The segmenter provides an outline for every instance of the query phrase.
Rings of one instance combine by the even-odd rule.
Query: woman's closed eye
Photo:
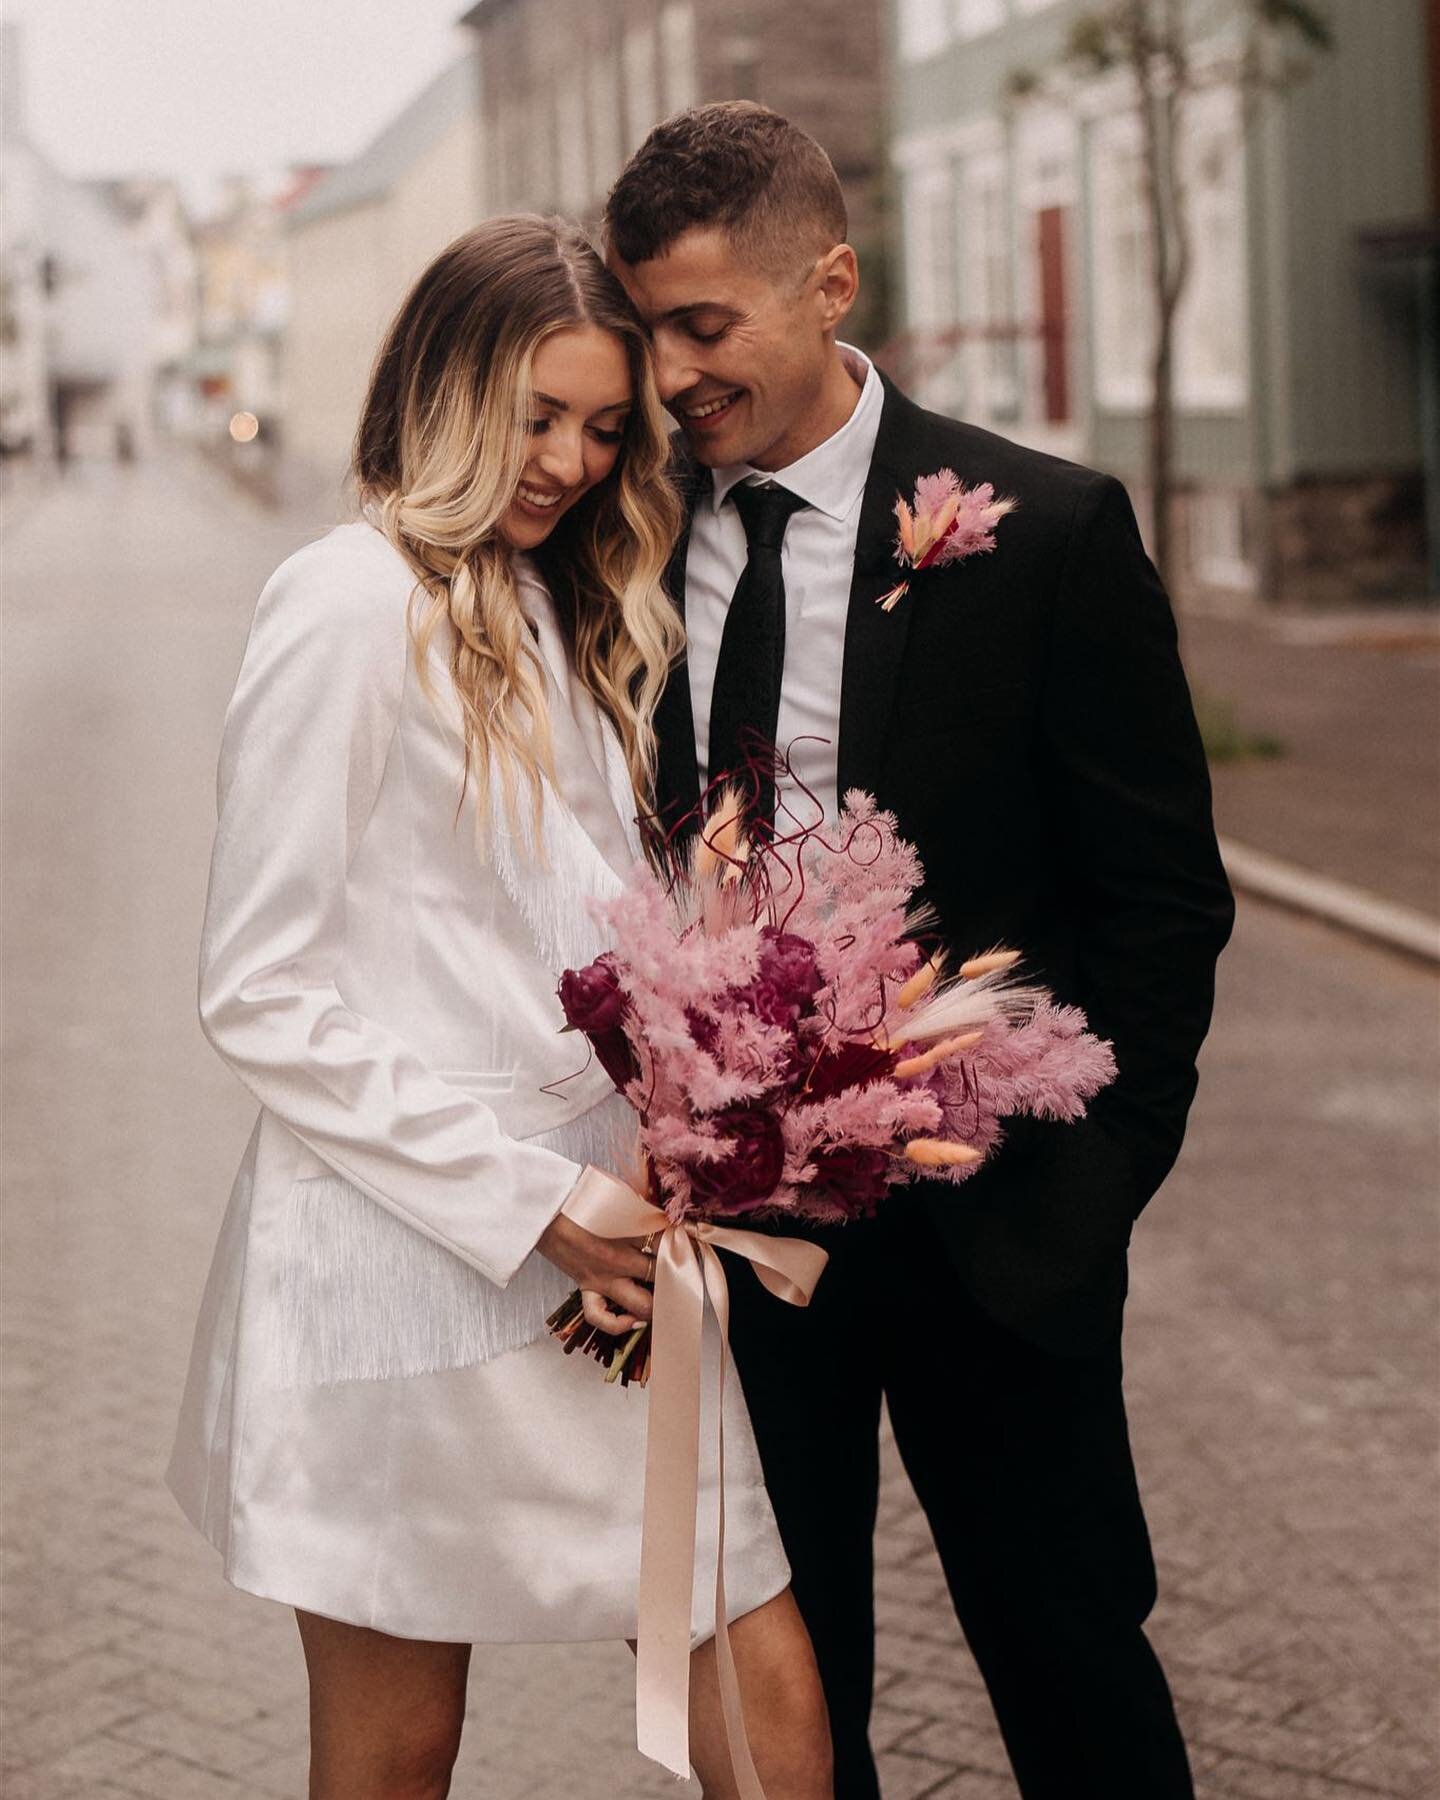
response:
[[[595,441],[611,446],[621,444],[624,438],[624,429],[607,429],[596,426],[587,428],[591,436]],[[543,436],[549,431],[552,421],[546,418],[539,418],[529,421],[529,431],[532,436]]]

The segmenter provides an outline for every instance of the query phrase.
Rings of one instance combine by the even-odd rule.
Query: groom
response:
[[[1233,908],[1213,834],[1208,776],[1167,605],[1120,482],[918,408],[837,336],[857,294],[858,272],[834,167],[813,139],[764,107],[735,102],[693,109],[656,127],[617,181],[605,213],[609,260],[653,329],[662,395],[681,427],[689,522],[672,567],[672,591],[686,618],[689,658],[672,672],[659,717],[661,809],[678,820],[753,731],[794,751],[778,797],[805,823],[859,786],[892,811],[924,861],[927,893],[954,961],[1002,942],[1024,949],[1028,970],[1113,1042],[1120,1076],[1075,1126],[1017,1122],[994,1161],[961,1186],[917,1184],[865,1222],[821,1235],[832,1259],[808,1312],[775,1304],[732,1258],[732,1340],[800,1605],[813,1637],[830,1709],[839,1800],[871,1800],[880,1793],[867,1734],[874,1678],[873,1553],[882,1395],[1026,1800],[1173,1800],[1193,1791],[1166,1681],[1142,1628],[1155,1600],[1155,1572],[1126,1432],[1119,1346],[1130,1227],[1178,1154]],[[990,552],[916,575],[890,611],[876,603],[901,580],[893,504],[942,468],[1015,500]]]

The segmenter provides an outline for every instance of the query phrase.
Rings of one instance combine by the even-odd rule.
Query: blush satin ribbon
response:
[[[720,1375],[716,1420],[719,1484],[714,1636],[721,1705],[740,1800],[765,1800],[746,1736],[737,1675],[729,1641],[724,1584],[724,1458],[723,1403],[728,1354],[729,1292],[717,1245],[748,1259],[766,1290],[792,1305],[807,1306],[829,1254],[803,1239],[773,1237],[698,1220],[673,1225],[661,1210],[607,1173],[589,1167],[561,1210],[576,1223],[600,1236],[629,1239],[659,1234],[654,1262],[653,1347],[651,1365],[638,1611],[636,1712],[638,1749],[682,1778],[689,1778],[689,1667],[698,1495],[702,1339],[705,1294],[709,1296],[720,1330]]]

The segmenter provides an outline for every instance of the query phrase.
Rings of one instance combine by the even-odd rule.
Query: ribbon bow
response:
[[[720,1487],[715,1592],[716,1658],[723,1717],[740,1800],[765,1800],[746,1736],[738,1679],[729,1640],[724,1585],[724,1390],[728,1358],[729,1290],[717,1246],[749,1259],[766,1290],[792,1305],[807,1306],[829,1254],[806,1240],[773,1237],[699,1220],[671,1223],[662,1210],[600,1170],[599,1180],[582,1179],[562,1209],[576,1223],[602,1237],[627,1238],[659,1234],[654,1263],[653,1354],[648,1389],[648,1419],[638,1611],[636,1712],[638,1749],[682,1778],[689,1778],[689,1664],[697,1518],[702,1334],[707,1291],[720,1330],[720,1376],[716,1431]]]

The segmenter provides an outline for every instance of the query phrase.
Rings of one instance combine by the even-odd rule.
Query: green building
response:
[[[1247,107],[1223,79],[1188,100],[1183,165],[1193,231],[1193,272],[1177,325],[1175,587],[1186,603],[1240,607],[1262,601],[1293,607],[1411,602],[1440,594],[1440,150],[1440,0],[1328,0],[1335,47],[1315,57],[1308,80]],[[901,328],[890,362],[927,404],[1125,478],[1145,519],[1145,443],[1153,333],[1140,123],[1124,71],[1017,104],[1007,99],[1016,70],[1059,73],[1067,31],[1088,0],[891,0],[893,210]],[[1229,45],[1220,37],[1199,44],[1196,67],[1219,63]],[[1235,9],[1183,0],[1208,19]]]

